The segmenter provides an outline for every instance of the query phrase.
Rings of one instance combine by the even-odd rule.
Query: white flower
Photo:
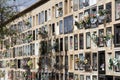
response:
[[[98,18],[100,15],[100,14],[96,14]]]
[[[114,58],[113,59],[113,65],[116,66],[117,66],[118,62],[118,59]]]

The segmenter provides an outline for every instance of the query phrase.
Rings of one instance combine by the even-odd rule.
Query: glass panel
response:
[[[61,21],[63,20],[59,21],[59,33],[62,34],[63,34],[63,21]]]
[[[74,50],[78,50],[78,35],[76,35],[78,34],[74,35]]]
[[[83,19],[83,13],[79,13],[79,21],[82,21]],[[79,25],[79,28],[82,29],[83,27],[83,25]]]
[[[65,17],[64,20],[64,33],[66,34],[67,33],[71,33],[73,30],[73,16],[67,16],[69,17]]]
[[[106,4],[106,10],[109,10],[107,16],[106,22],[110,22],[111,20],[112,11],[112,7],[111,3],[112,2]]]
[[[82,9],[83,7],[83,1],[85,0],[79,0],[79,9]]]
[[[119,45],[120,43],[120,26],[119,25],[115,27],[115,46]]]
[[[68,49],[68,37],[65,37],[65,51],[69,50]]]
[[[84,58],[83,54],[79,54],[79,61],[80,59],[78,66],[80,70],[83,70],[84,69],[84,65],[83,67],[84,63],[83,65],[84,59]]]
[[[120,19],[120,0],[115,0],[115,19]]]
[[[95,74],[92,78],[92,80],[97,80],[97,76]]]
[[[90,32],[87,32],[86,35],[86,47],[88,50],[91,46],[91,41],[90,36]]]
[[[84,48],[84,38],[83,34],[80,34],[79,37],[79,48],[82,49]]]
[[[86,80],[91,80],[90,77],[91,76],[86,76]]]
[[[58,7],[59,13],[59,17],[63,16],[63,3],[61,1],[59,4],[59,9]]]
[[[60,51],[63,51],[63,38],[60,38]]]
[[[85,71],[90,71],[91,67],[91,54],[89,53],[85,53]]]
[[[78,10],[78,2],[79,4],[78,0],[73,0],[73,9],[74,11]]]
[[[115,53],[115,57],[118,61],[118,65],[116,65],[115,70],[117,71],[115,72],[120,72],[120,51],[116,51]]]
[[[73,55],[70,55],[70,69],[73,69]]]
[[[112,37],[113,39],[112,32],[112,28],[110,27],[109,26],[106,30],[106,37],[108,37],[108,40],[106,42],[107,47],[111,47],[112,45]]]
[[[93,61],[92,65],[93,63],[93,70],[96,71],[97,69],[97,53],[93,53],[92,60],[93,58],[92,62]]]
[[[99,31],[99,46],[102,47],[104,46],[104,38],[103,40],[104,35],[104,31],[105,30],[101,29]]]
[[[74,58],[74,69],[77,70],[78,70],[78,64],[79,60],[78,59],[78,55],[75,55]]]
[[[84,80],[84,75],[80,75],[80,80]]]
[[[75,80],[79,80],[78,75],[76,73],[74,77],[75,77]]]
[[[70,36],[70,48],[68,49],[72,50],[73,48],[73,36]]]
[[[97,12],[97,7],[95,7],[91,9],[91,15],[90,13],[91,20],[90,18],[91,23],[91,27],[97,27],[98,23],[96,22],[98,21],[96,16]]]

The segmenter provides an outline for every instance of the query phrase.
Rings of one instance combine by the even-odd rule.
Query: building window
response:
[[[33,40],[35,40],[35,30],[33,30]]]
[[[99,11],[104,9],[104,6],[102,5],[101,4],[98,8],[98,13]],[[98,20],[99,24],[102,24],[103,22],[103,20],[99,18]]]
[[[120,76],[115,76],[115,80],[120,80]]]
[[[78,34],[74,35],[74,50],[78,50],[78,35],[76,35]]]
[[[84,80],[84,75],[80,75],[80,80]]]
[[[81,71],[82,69],[83,71],[84,67],[83,64],[84,66],[83,60],[84,62],[84,58],[83,54],[79,54],[79,61],[80,59],[78,66]]]
[[[46,22],[48,17],[47,14],[47,9],[45,12],[45,22]]]
[[[115,0],[115,17],[116,21],[118,19],[120,19],[120,0]]]
[[[84,26],[86,30],[87,29],[91,27],[91,26],[90,22],[88,22],[90,21],[86,22]],[[88,16],[89,18],[90,14],[90,9],[88,9],[84,11],[84,15]]]
[[[79,80],[78,75],[79,74],[75,74],[75,79],[73,80]]]
[[[58,8],[59,8],[57,3],[55,6],[55,16],[56,18],[59,17],[59,13]]]
[[[65,37],[65,51],[68,51],[68,37]]]
[[[79,13],[79,21],[83,20],[83,13]],[[82,29],[83,29],[83,25],[79,25],[79,28]]]
[[[115,39],[115,44],[116,48],[118,46],[120,46],[120,24],[118,25],[116,25],[114,31],[115,29],[114,33]]]
[[[73,16],[67,16],[69,17],[65,17],[64,20],[64,34],[71,33],[73,32]]]
[[[78,9],[78,2],[79,4],[78,0],[73,0],[73,11],[77,11]]]
[[[92,62],[93,65],[93,70],[96,71],[97,71],[97,53],[93,53],[92,56],[93,61],[92,59],[93,63]]]
[[[90,71],[91,69],[91,53],[85,53],[85,62],[86,60],[85,67],[85,71]]]
[[[68,49],[73,50],[73,36],[70,36],[70,48]]]
[[[74,76],[74,74],[73,73],[69,73],[69,79],[72,80],[73,80]]]
[[[83,1],[85,0],[79,0],[79,9],[82,9],[83,7]]]
[[[95,17],[97,13],[97,7],[93,7],[91,10],[91,14],[90,12],[91,16],[91,27],[97,27],[97,23],[98,21],[97,16],[95,19],[94,15]]]
[[[90,32],[87,32],[86,35],[86,49],[89,49],[91,46],[91,41],[90,36]]]
[[[102,47],[104,46],[104,38],[103,40],[104,36],[104,29],[100,29],[99,32],[99,46]]]
[[[48,21],[51,20],[51,9],[48,9],[47,13],[48,12],[47,14],[48,16]]]
[[[83,49],[84,47],[84,36],[81,32],[81,34],[79,34],[79,49]]]
[[[69,67],[70,65],[70,70],[74,69],[73,68],[73,55],[70,55],[70,61],[69,65],[70,63]]]
[[[93,75],[92,78],[92,80],[98,80],[96,75]]]
[[[63,15],[63,4],[64,3],[60,2],[58,7],[60,7],[58,9],[59,13],[59,17],[62,17]]]
[[[91,80],[90,76],[86,76],[86,80]]]
[[[39,36],[39,29],[36,29],[36,40],[38,40]]]
[[[55,23],[53,23],[52,26],[52,35],[55,35]]]
[[[116,51],[115,54],[116,59],[118,60],[118,64],[120,64],[120,51]],[[120,65],[117,65],[115,68],[116,72],[120,72]]]
[[[60,51],[63,51],[63,38],[60,38]]]
[[[41,24],[45,23],[44,22],[45,14],[44,16],[44,11],[42,11],[41,14],[40,19],[41,17]]]
[[[79,63],[78,59],[78,55],[74,55],[74,69],[77,70],[78,70],[78,61]]]
[[[107,47],[111,47],[112,45],[112,41],[113,37],[112,33],[112,29],[113,28],[110,27],[106,28],[106,35],[110,37],[109,38],[106,42]]]
[[[59,33],[61,34],[65,33],[63,31],[63,21],[61,19],[59,22]]]
[[[41,23],[41,14],[40,12],[38,16],[39,24],[40,26]]]
[[[111,3],[112,2],[106,4],[106,10],[110,10],[108,11],[109,13],[108,12],[107,17],[106,22],[110,22],[111,21],[112,13],[112,7]]]
[[[98,54],[98,71],[99,69],[98,73],[101,74],[105,74],[105,70],[106,72],[105,67],[106,67],[105,64],[105,51],[99,51]]]
[[[86,7],[89,6],[89,0],[84,0],[83,4],[85,8]]]

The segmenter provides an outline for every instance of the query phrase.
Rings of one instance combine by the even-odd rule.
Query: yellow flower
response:
[[[87,58],[86,60],[85,58],[84,63],[87,64],[88,62]]]

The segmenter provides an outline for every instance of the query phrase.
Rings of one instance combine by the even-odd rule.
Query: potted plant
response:
[[[89,16],[85,16],[84,19],[85,26],[83,27],[88,28],[89,28],[91,23],[90,18]]]
[[[15,66],[15,62],[13,61],[11,62],[10,63],[10,67],[14,67]]]
[[[44,27],[42,27],[41,29],[40,27],[39,34],[44,38],[48,36],[48,32],[46,31]]]
[[[103,37],[103,40],[105,44],[107,47],[111,47],[112,41],[110,40],[112,40],[114,36],[110,34],[107,34],[107,35]]]
[[[99,39],[95,31],[92,35],[93,36],[90,35],[91,40],[98,46],[98,39]]]
[[[105,27],[106,25],[106,21],[109,15],[109,10],[105,9],[106,10],[100,10],[99,13],[99,21],[100,23],[103,22]]]
[[[118,59],[116,58],[110,58],[109,61],[109,69],[112,70],[112,68],[117,66],[120,65],[118,62]]]
[[[4,77],[5,75],[5,71],[0,70],[0,78]]]
[[[80,22],[75,21],[75,24],[77,27],[79,29],[83,28],[84,24],[84,21],[82,20],[78,21]]]
[[[27,63],[28,66],[31,67],[32,67],[33,63],[32,60],[29,60]]]

